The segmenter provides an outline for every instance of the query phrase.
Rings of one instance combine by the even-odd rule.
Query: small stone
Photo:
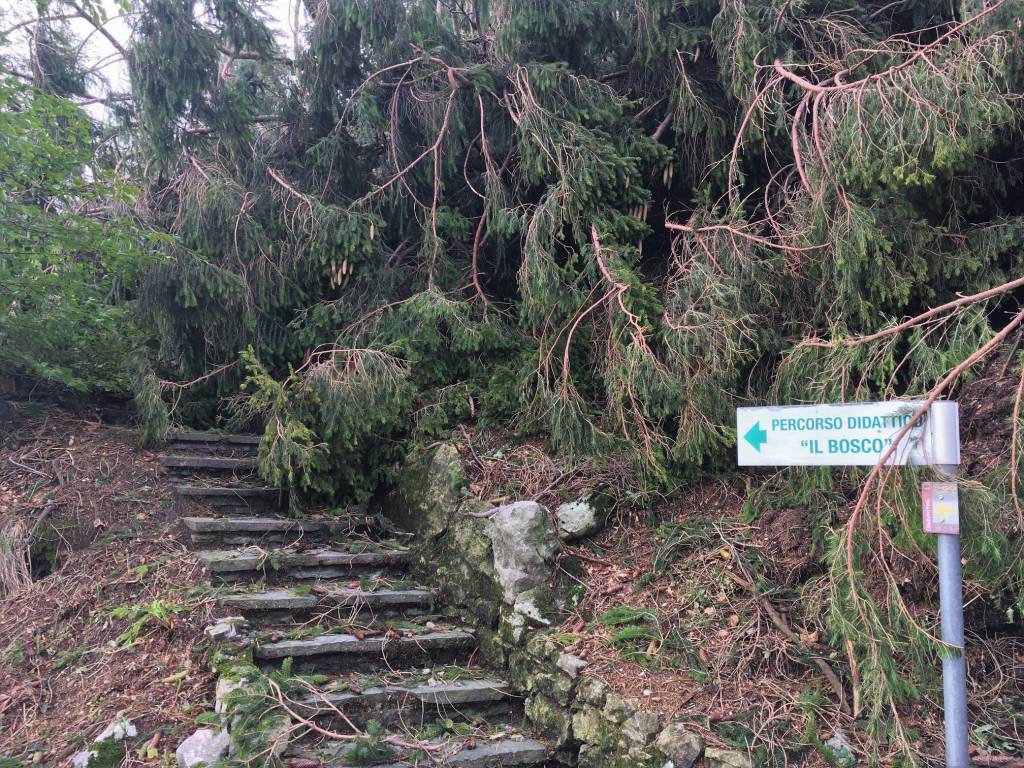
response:
[[[71,760],[73,768],[86,768],[90,759],[97,754],[94,750],[82,750],[74,755]]]
[[[205,628],[205,634],[214,641],[223,642],[235,639],[240,636],[239,628],[245,628],[248,624],[247,620],[243,617],[227,617],[218,620],[212,625]]]
[[[116,720],[112,723],[97,736],[95,740],[97,742],[111,739],[115,741],[121,741],[126,738],[134,738],[137,734],[137,729],[128,719],[121,717]]]
[[[177,765],[181,768],[197,768],[201,766],[211,766],[228,752],[230,741],[227,732],[223,730],[199,729],[180,744],[176,751]]]
[[[602,525],[593,506],[585,500],[580,500],[561,504],[556,510],[556,517],[558,521],[558,534],[563,541],[570,542],[584,538],[597,532]]]
[[[754,768],[753,763],[748,753],[735,750],[730,750],[711,747],[706,747],[704,751],[704,763],[707,768]]]
[[[843,730],[838,728],[832,737],[825,742],[825,747],[830,751],[835,762],[840,766],[853,766],[856,762],[856,758]]]
[[[588,666],[588,662],[575,655],[566,653],[562,653],[557,657],[556,665],[573,679],[576,679],[583,670]]]
[[[655,742],[656,748],[664,754],[673,764],[675,768],[691,768],[704,751],[705,743],[701,736],[687,729],[685,723],[670,723],[659,735]]]

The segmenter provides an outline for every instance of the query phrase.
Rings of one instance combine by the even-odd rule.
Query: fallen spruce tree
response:
[[[406,2],[399,0],[309,0],[297,9],[295,40],[282,50],[255,5],[239,0],[144,0],[134,27],[130,61],[140,140],[150,159],[147,203],[153,223],[175,235],[171,258],[147,271],[139,302],[158,335],[140,402],[150,414],[202,425],[219,417],[267,424],[260,461],[267,478],[322,497],[367,499],[411,441],[430,441],[465,423],[545,435],[553,453],[628,464],[628,487],[640,498],[731,467],[736,405],[954,396],[963,379],[1019,337],[1022,239],[1021,4],[1010,0],[921,3],[742,0]],[[869,472],[796,471],[759,480],[747,503],[812,507],[830,530],[819,592],[838,666],[854,693],[853,713],[902,752],[914,754],[913,735],[902,730],[898,707],[935,683],[935,612],[907,604],[902,593],[906,561],[931,574],[927,542],[914,528],[918,474],[877,469]],[[1017,428],[1003,462],[968,490],[976,534],[966,539],[966,572],[975,592],[1019,614],[1021,513],[1016,501]]]

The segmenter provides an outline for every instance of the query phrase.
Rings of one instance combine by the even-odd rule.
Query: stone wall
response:
[[[548,512],[530,501],[493,509],[463,493],[467,477],[455,447],[443,444],[412,458],[407,464],[384,511],[397,526],[414,534],[414,575],[439,586],[439,602],[475,621],[485,662],[506,671],[510,684],[524,697],[525,711],[534,732],[552,745],[560,762],[589,768],[689,768],[699,761],[709,768],[754,768],[746,752],[706,748],[702,738],[680,722],[663,724],[656,714],[642,710],[637,701],[620,698],[586,671],[587,662],[564,652],[545,630],[558,609],[552,564],[560,532]]]

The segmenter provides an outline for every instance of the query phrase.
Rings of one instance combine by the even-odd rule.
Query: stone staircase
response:
[[[238,641],[251,647],[254,663],[271,669],[291,658],[294,672],[317,673],[317,686],[291,709],[308,735],[288,747],[287,760],[301,766],[343,766],[354,742],[322,736],[334,727],[348,732],[375,720],[394,736],[377,766],[442,764],[467,768],[543,765],[550,761],[546,745],[521,735],[522,705],[505,683],[474,664],[479,645],[474,630],[436,612],[431,588],[408,581],[408,538],[369,516],[289,518],[287,493],[260,485],[255,473],[258,436],[178,431],[169,435],[167,451],[160,461],[165,472],[179,479],[175,489],[183,512],[182,521],[213,584],[222,585],[218,603],[221,615],[242,616],[248,621]]]

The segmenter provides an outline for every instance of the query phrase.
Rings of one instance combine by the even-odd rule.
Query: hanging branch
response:
[[[868,500],[880,476],[891,469],[887,463],[919,420],[926,416],[931,406],[962,374],[987,357],[1024,322],[1024,310],[1022,310],[1000,331],[946,375],[927,395],[924,402],[911,416],[908,422],[894,437],[892,443],[884,452],[871,470],[862,487],[846,525],[845,541],[847,578],[853,583],[857,581],[855,549],[855,532]],[[853,592],[853,601],[866,625],[870,626],[867,615],[863,611],[860,598]],[[934,640],[942,642],[920,629]]]

